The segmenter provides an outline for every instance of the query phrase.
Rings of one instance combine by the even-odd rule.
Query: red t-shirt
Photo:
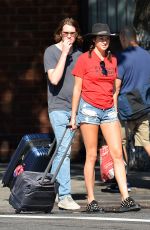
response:
[[[117,76],[117,62],[115,57],[113,55],[111,63],[107,58],[104,59],[105,65],[105,67],[107,71],[107,75],[104,75],[100,66],[100,59],[94,51],[92,51],[91,57],[89,57],[89,53],[87,52],[80,55],[72,71],[72,74],[83,79],[81,97],[88,103],[98,108],[105,109],[111,108],[114,104],[113,97],[113,90],[114,82]]]

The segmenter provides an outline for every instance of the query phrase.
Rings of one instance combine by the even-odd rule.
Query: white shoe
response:
[[[75,210],[80,209],[80,206],[74,201],[70,195],[69,196],[65,196],[65,198],[59,201],[58,206],[60,208],[68,210]]]

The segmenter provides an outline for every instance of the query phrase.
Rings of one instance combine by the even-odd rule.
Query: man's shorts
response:
[[[100,109],[93,106],[85,101],[81,98],[78,113],[77,120],[78,124],[83,123],[94,124],[99,125],[103,123],[108,123],[116,121],[118,121],[118,118],[117,113],[114,107],[107,109]]]
[[[135,146],[145,146],[150,144],[150,122],[149,117],[150,116],[146,115],[138,119],[130,121],[127,121],[127,125],[129,134],[133,134],[135,142]],[[124,122],[121,122],[122,128],[123,145],[127,144],[126,143],[126,141],[125,126]]]

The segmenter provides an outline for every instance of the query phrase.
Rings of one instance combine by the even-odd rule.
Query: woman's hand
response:
[[[77,129],[78,127],[76,124],[76,118],[72,118],[71,116],[71,122],[70,120],[69,126],[71,126],[70,129],[73,130]]]

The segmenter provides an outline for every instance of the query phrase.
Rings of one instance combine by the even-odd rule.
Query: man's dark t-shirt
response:
[[[82,52],[76,49],[69,55],[67,57],[66,63],[64,71],[62,78],[58,84],[59,85],[52,85],[48,78],[48,111],[50,112],[56,110],[62,110],[69,111],[71,110],[72,94],[73,92],[74,78],[71,72],[78,57],[81,53]],[[44,64],[45,72],[46,72],[50,69],[55,69],[56,66],[60,58],[61,54],[61,50],[55,45],[51,45],[45,50],[44,57]]]

